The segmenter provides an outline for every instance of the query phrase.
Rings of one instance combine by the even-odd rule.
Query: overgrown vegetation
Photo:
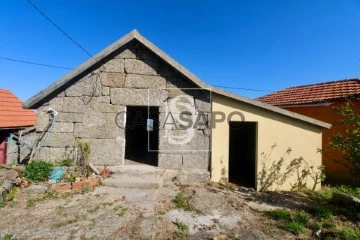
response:
[[[339,189],[345,189],[349,193],[353,193],[358,194],[358,189],[344,186],[338,187],[325,187],[322,191],[303,190],[314,203],[310,206],[301,210],[296,210],[280,209],[269,212],[268,215],[273,219],[277,221],[279,228],[297,235],[306,231],[317,232],[321,235],[321,239],[340,239],[349,240],[360,239],[360,227],[359,223],[360,219],[360,207],[353,204],[340,201],[336,197],[336,193],[343,192]]]
[[[350,164],[350,172],[354,177],[360,178],[360,114],[356,108],[351,105],[353,104],[349,101],[339,108],[334,108],[337,114],[343,118],[336,123],[341,125],[346,126],[344,133],[337,133],[331,138],[330,147],[334,149],[340,150],[343,154],[344,160]]]
[[[289,161],[289,164],[285,167],[284,165],[288,160],[287,159],[292,151],[292,149],[288,148],[283,157],[276,161],[271,159],[271,155],[272,151],[277,147],[275,143],[271,148],[271,152],[268,154],[262,153],[262,167],[257,177],[258,185],[260,191],[276,190],[285,183],[287,179],[296,174],[296,182],[291,184],[291,190],[298,190],[306,188],[308,178],[312,178],[313,182],[312,190],[314,190],[319,183],[325,179],[324,171],[324,167],[320,166],[316,167],[309,165],[307,161],[301,157],[295,158]]]
[[[282,222],[282,228],[295,234],[298,234],[304,231],[309,222],[309,219],[308,215],[304,212],[290,212],[289,210],[283,209],[279,209],[271,212],[269,214],[273,219],[278,220]]]
[[[52,164],[52,163],[41,160],[34,160],[28,164],[25,169],[23,173],[24,177],[29,180],[35,182],[44,181],[42,180],[47,180],[52,170],[53,165]]]

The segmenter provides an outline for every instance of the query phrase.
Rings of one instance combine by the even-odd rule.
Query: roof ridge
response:
[[[305,87],[309,87],[321,85],[327,85],[340,82],[360,81],[360,78],[348,78],[346,79],[336,80],[332,80],[332,81],[316,83],[300,85],[291,87],[289,87],[278,91],[282,91],[290,89]]]

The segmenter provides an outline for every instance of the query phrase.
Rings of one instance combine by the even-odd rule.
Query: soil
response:
[[[289,239],[296,239],[300,237],[275,227],[272,221],[264,212],[280,207],[296,208],[311,204],[307,198],[298,193],[257,193],[246,189],[226,188],[219,185],[207,184],[199,186],[165,186],[160,189],[124,189],[99,186],[92,192],[72,194],[62,194],[55,197],[45,198],[38,200],[31,196],[18,193],[13,202],[0,209],[0,237],[10,236],[14,239],[131,239],[212,239],[216,240],[229,239]],[[190,208],[185,210],[177,207],[173,201],[177,195],[185,198]],[[302,236],[302,238],[311,239],[311,232],[309,236]]]

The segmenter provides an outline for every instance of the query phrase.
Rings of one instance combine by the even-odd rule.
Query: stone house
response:
[[[260,170],[260,153],[277,141],[284,148],[292,145],[300,151],[305,150],[306,154],[316,166],[321,164],[321,159],[315,154],[317,146],[321,146],[321,130],[331,125],[313,119],[218,89],[206,84],[134,30],[129,33],[24,103],[25,108],[37,109],[36,132],[45,136],[34,158],[56,161],[67,158],[76,158],[77,140],[89,142],[91,148],[90,159],[94,165],[124,166],[130,164],[141,164],[152,165],[162,169],[173,169],[183,171],[201,173],[205,180],[210,174],[212,181],[232,180],[230,176],[247,175],[243,172],[252,172],[246,178],[251,178],[249,186],[257,188],[257,174]],[[233,136],[245,136],[229,140],[232,127],[236,122],[243,122],[245,132],[234,132]],[[230,121],[222,120],[222,115],[226,114],[227,120],[236,111],[241,113]],[[286,129],[285,133],[277,129],[261,131],[263,126],[272,127]],[[297,134],[305,141],[293,141],[291,134]],[[236,148],[249,149],[238,152],[229,151]],[[236,163],[240,155],[245,165]],[[280,136],[273,139],[274,133]],[[277,152],[275,158],[281,155]]]

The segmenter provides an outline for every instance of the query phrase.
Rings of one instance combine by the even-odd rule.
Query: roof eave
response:
[[[232,93],[228,91],[213,87],[212,90],[214,92],[221,95],[238,100],[267,110],[280,114],[293,118],[324,128],[330,129],[332,125],[325,122],[314,119],[306,116],[289,111],[263,102],[251,99]]]

